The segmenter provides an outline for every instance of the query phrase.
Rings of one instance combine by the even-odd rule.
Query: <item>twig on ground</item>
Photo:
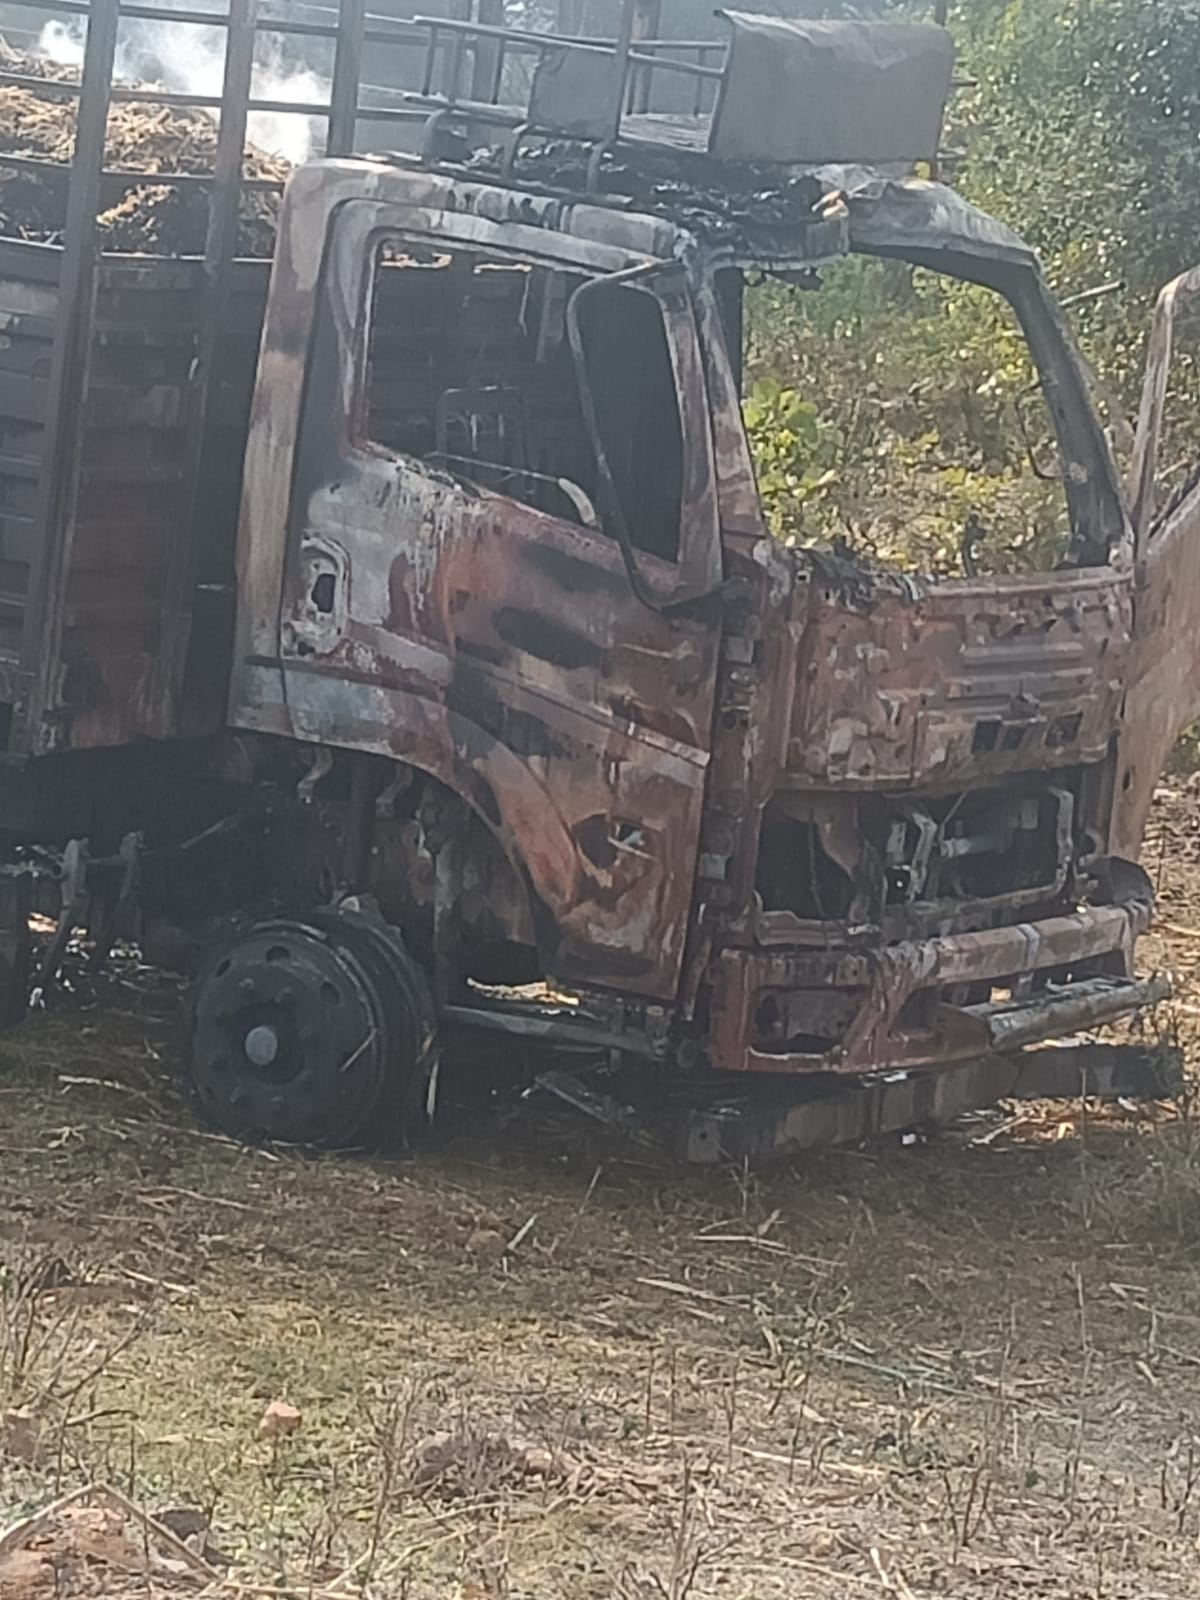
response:
[[[713,1304],[726,1305],[736,1305],[740,1303],[738,1297],[718,1294],[698,1287],[665,1279],[638,1277],[633,1281],[640,1285]]]
[[[61,1496],[39,1511],[15,1523],[0,1535],[0,1557],[19,1548],[39,1533],[63,1510],[94,1493],[95,1486],[89,1484]]]
[[[526,1220],[508,1242],[505,1246],[505,1253],[510,1254],[515,1251],[528,1236],[538,1219],[538,1213],[534,1212]]]
[[[250,1213],[258,1211],[259,1207],[211,1193],[207,1194],[192,1189],[167,1185],[155,1185],[153,1189],[141,1191],[136,1197],[143,1203],[153,1205],[163,1203],[166,1198],[173,1195],[235,1210]]]

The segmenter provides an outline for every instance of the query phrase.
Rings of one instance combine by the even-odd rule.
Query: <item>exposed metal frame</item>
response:
[[[146,175],[105,166],[107,120],[112,104],[132,102],[220,112],[214,168],[210,174],[162,174],[170,183],[208,188],[209,211],[203,267],[206,304],[191,393],[193,422],[186,474],[190,521],[168,555],[159,671],[143,731],[163,737],[177,729],[192,610],[192,586],[199,538],[196,486],[204,469],[208,420],[232,264],[237,254],[238,208],[243,188],[279,189],[278,182],[246,179],[244,161],[247,118],[256,111],[326,118],[328,154],[352,153],[359,118],[407,123],[426,120],[429,112],[407,105],[363,105],[362,61],[365,41],[412,42],[424,36],[408,23],[366,13],[366,0],[336,0],[330,23],[262,15],[257,0],[230,0],[227,12],[170,8],[134,0],[13,0],[33,11],[85,18],[87,34],[79,81],[65,81],[0,69],[0,82],[50,97],[77,101],[76,134],[68,175],[57,325],[50,367],[32,567],[23,627],[12,749],[31,754],[53,747],[63,622],[78,486],[78,439],[87,390],[97,261],[96,222],[103,198],[145,182]],[[154,20],[226,29],[228,43],[221,95],[192,94],[113,83],[119,27],[123,19]],[[260,32],[325,38],[335,43],[330,102],[324,105],[251,96],[255,40]],[[62,174],[63,164],[31,157],[5,155],[3,164],[26,171]]]
[[[741,1096],[716,1093],[709,1102],[686,1110],[677,1130],[679,1156],[690,1163],[702,1165],[773,1161],[834,1145],[856,1143],[907,1130],[950,1123],[967,1113],[1007,1100],[1097,1098],[1164,1099],[1176,1093],[1183,1065],[1180,1051],[1172,1047],[1104,1043],[1082,1038],[1013,1055],[988,1055],[960,1065],[927,1071],[889,1073],[848,1085],[766,1087],[757,1082]]]
[[[95,287],[94,238],[120,12],[119,0],[95,0],[91,7],[78,99],[74,155],[68,189],[57,324],[51,361],[33,557],[22,635],[21,677],[29,695],[20,720],[35,731],[33,746],[43,742],[41,721],[52,700],[57,679],[65,594],[80,466],[76,444],[82,423],[90,356],[91,318]],[[26,0],[45,10],[44,0]],[[0,82],[17,75],[3,73]]]
[[[407,98],[431,117],[427,149],[443,116],[456,113],[477,122],[515,130],[517,134],[541,132],[530,124],[525,109],[500,102],[505,66],[510,54],[535,56],[539,62],[553,50],[615,56],[617,62],[606,143],[619,140],[625,114],[647,110],[654,73],[659,72],[685,76],[695,83],[693,115],[703,114],[705,95],[716,92],[722,80],[729,41],[722,39],[695,40],[653,37],[658,11],[656,0],[622,0],[615,35],[611,38],[567,32],[546,34],[476,19],[415,15],[410,26],[422,36],[427,51],[421,89]],[[469,88],[464,87],[464,72],[470,64]],[[722,65],[709,64],[711,56],[720,56]]]
[[[1170,281],[1159,293],[1152,323],[1132,457],[1128,478],[1128,494],[1137,552],[1142,555],[1150,535],[1155,513],[1155,479],[1159,441],[1167,392],[1176,319],[1180,308],[1200,292],[1200,267],[1193,267]]]

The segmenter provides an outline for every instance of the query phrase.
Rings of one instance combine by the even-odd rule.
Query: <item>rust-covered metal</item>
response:
[[[287,528],[288,538],[242,540],[240,555],[241,632],[231,714],[245,728],[362,749],[402,760],[461,795],[492,832],[530,893],[558,973],[662,996],[677,986],[692,900],[691,885],[710,741],[717,637],[711,613],[668,618],[634,597],[616,540],[354,439],[355,383],[368,306],[369,242],[388,233],[519,254],[527,265],[556,261],[574,273],[618,272],[670,254],[666,228],[583,205],[576,210],[577,235],[549,237],[537,228],[561,208],[514,194],[494,217],[487,189],[349,162],[296,178],[285,206],[247,464],[243,526]],[[686,298],[665,303],[680,368],[685,480],[679,571],[693,575],[693,588],[717,576],[715,478],[694,323]],[[674,584],[676,568],[643,555],[648,583]],[[528,273],[510,274],[509,311],[517,313]],[[495,305],[506,291],[501,267],[484,280]],[[324,578],[330,593],[328,610],[315,608],[313,594]]]
[[[487,104],[434,92],[431,46],[426,159],[353,159],[358,77],[377,24],[355,0],[326,31],[339,48],[328,113],[336,158],[301,167],[287,185],[271,267],[231,258],[256,6],[236,0],[225,86],[242,113],[223,126],[205,260],[96,259],[89,242],[99,165],[82,164],[64,251],[0,240],[0,700],[10,708],[9,755],[114,753],[115,791],[133,806],[148,735],[167,769],[186,758],[239,796],[232,815],[196,828],[201,840],[268,803],[255,888],[311,908],[338,890],[366,897],[424,966],[444,1020],[736,1073],[854,1075],[945,1067],[1076,1031],[1152,1004],[1163,985],[1136,975],[1135,943],[1152,913],[1149,884],[1134,863],[1145,808],[1169,741],[1200,698],[1200,501],[1192,491],[1152,517],[1153,459],[1178,285],[1159,308],[1130,514],[1067,333],[1027,246],[944,188],[838,167],[792,173],[778,189],[636,151],[617,198],[602,192],[604,147],[529,155],[498,107],[506,45],[492,24],[437,24]],[[740,276],[746,269],[802,276],[853,251],[890,256],[992,289],[1009,302],[1029,344],[1056,437],[1070,539],[1058,571],[934,581],[823,549],[786,550],[766,532],[740,409]],[[626,27],[593,51],[621,93],[605,101],[606,135],[640,149],[625,98],[649,116],[648,79],[674,70],[625,9]],[[484,125],[514,134],[493,160],[457,164],[439,150]],[[80,101],[92,117],[112,61],[98,30]]]
[[[0,78],[75,107],[71,165],[20,155],[12,160],[29,182],[66,191],[61,245],[0,239],[0,294],[17,346],[29,352],[23,334],[44,342],[43,358],[11,390],[0,470],[14,474],[28,550],[4,554],[6,619],[0,622],[0,677],[13,686],[8,748],[26,754],[124,745],[140,737],[212,730],[220,724],[232,619],[233,516],[261,313],[243,317],[245,266],[235,260],[248,112],[258,110],[326,117],[330,149],[351,149],[362,104],[363,3],[347,0],[328,23],[259,14],[256,0],[231,0],[226,8],[185,17],[226,33],[227,46],[221,94],[214,96],[113,82],[121,22],[160,15],[133,0],[86,0],[86,42],[78,80],[31,77],[5,63]],[[213,110],[219,121],[213,172],[173,180],[209,198],[204,258],[186,266],[148,258],[112,265],[97,254],[96,212],[142,185],[146,174],[106,168],[105,133],[110,107],[118,101]],[[293,32],[333,42],[332,98],[327,106],[256,99],[251,92],[251,62],[259,35]],[[142,433],[148,455],[178,430],[172,461],[133,467],[108,462],[109,433]],[[89,528],[102,504],[122,548],[109,551],[98,570]],[[178,295],[174,351],[156,323],[156,312],[186,279],[187,293]],[[411,110],[392,104],[369,108],[373,125],[412,121]],[[121,473],[134,478],[125,514],[110,506]],[[393,40],[400,25],[375,17],[372,37]],[[21,0],[33,16],[59,12],[52,0]],[[96,493],[88,476],[93,453],[108,496]],[[155,484],[148,516],[142,478]]]
[[[1176,324],[1180,310],[1200,291],[1200,266],[1173,279],[1160,293],[1149,338],[1145,376],[1130,471],[1129,492],[1136,540],[1134,601],[1136,621],[1119,734],[1119,757],[1111,848],[1133,856],[1138,853],[1158,777],[1179,735],[1200,715],[1200,652],[1195,646],[1200,633],[1200,491],[1193,469],[1179,492],[1155,515],[1155,492],[1159,445],[1169,384]]]
[[[241,728],[399,760],[466,802],[481,862],[493,847],[504,868],[488,867],[493,925],[535,944],[539,965],[564,982],[667,1002],[702,1032],[709,1062],[720,1070],[865,1072],[963,1059],[1003,1033],[1033,1037],[1133,1009],[1150,997],[1132,978],[1132,944],[1150,913],[1143,883],[1120,905],[1103,902],[1112,742],[1127,684],[1133,589],[1112,473],[1066,344],[1037,328],[1075,486],[1078,547],[1110,551],[1107,559],[1058,573],[937,583],[869,569],[838,556],[780,550],[762,527],[712,275],[729,260],[663,219],[524,194],[427,172],[342,162],[298,176],[288,191],[266,322],[242,513],[239,634],[230,715]],[[594,518],[527,503],[457,457],[418,459],[363,438],[365,385],[394,384],[368,325],[390,311],[397,328],[451,315],[494,396],[510,384],[536,434],[547,376],[519,318],[554,316],[585,284],[651,294],[658,262],[665,285],[656,304],[671,350],[685,484],[676,560],[628,549]],[[989,239],[978,218],[956,236],[939,201],[946,259],[965,236],[971,276]],[[1035,272],[1006,234],[997,235],[995,276]],[[394,406],[424,407],[415,370]],[[394,264],[372,267],[372,250],[392,239]],[[870,227],[881,228],[879,195],[871,195]],[[577,448],[595,447],[582,414]]]
[[[52,635],[38,634],[47,592],[29,576],[37,571],[46,528],[37,486],[47,460],[46,426],[55,397],[47,378],[61,306],[57,251],[0,240],[0,313],[5,338],[0,353],[0,685],[15,713],[9,748],[41,750],[119,747],[149,731],[156,683],[170,644],[166,599],[168,566],[186,525],[190,382],[204,296],[199,264],[105,260],[96,270],[82,413],[71,435],[73,482],[69,564],[60,575],[59,626]],[[265,263],[237,264],[215,350],[218,411],[212,421],[214,452],[199,494],[208,529],[226,529],[225,558],[228,563],[254,372],[254,347],[266,292]],[[228,576],[210,542],[198,552],[198,576],[207,586],[199,601],[209,628],[214,602],[231,604]],[[32,698],[38,661],[42,663],[40,698]]]
[[[888,1134],[953,1122],[974,1109],[1000,1101],[1086,1097],[1104,1099],[1156,1099],[1175,1093],[1182,1074],[1181,1053],[1161,1047],[1086,1041],[1013,1054],[981,1057],[948,1070],[881,1074],[868,1083],[840,1083],[822,1093],[786,1098],[777,1082],[765,1092],[759,1085],[744,1085],[740,1096],[730,1092],[689,1111],[677,1141],[682,1157],[697,1164],[760,1162],[839,1144],[858,1144]]]

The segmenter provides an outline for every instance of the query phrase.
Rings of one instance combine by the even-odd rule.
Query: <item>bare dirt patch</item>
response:
[[[978,1120],[926,1143],[833,1153],[771,1173],[685,1172],[538,1111],[477,1116],[470,1131],[411,1160],[320,1159],[238,1148],[195,1126],[173,1083],[162,1015],[140,984],[30,1024],[0,1046],[0,1529],[86,1482],[112,1484],[153,1517],[184,1513],[185,1543],[213,1568],[208,1580],[109,1506],[105,1534],[139,1552],[135,1589],[120,1561],[62,1563],[56,1597],[198,1593],[546,1600],[839,1595],[1173,1597],[1200,1595],[1200,1274],[1200,1167],[1186,1105],[1102,1115],[1067,1106]],[[1200,800],[1176,790],[1161,796],[1146,861],[1153,876],[1162,850],[1160,930],[1148,954],[1182,969],[1181,999],[1161,1023],[1191,1041],[1200,1010]],[[0,1594],[42,1600],[13,1586],[0,1568]]]

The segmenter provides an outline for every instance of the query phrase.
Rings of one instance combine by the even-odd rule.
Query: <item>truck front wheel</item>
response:
[[[353,913],[321,911],[296,918],[274,918],[240,930],[211,952],[195,979],[187,1017],[186,1059],[191,1082],[202,1112],[220,1129],[234,1138],[338,1149],[376,1145],[412,1128],[422,1118],[434,1055],[433,1009],[424,977],[391,928],[376,919]]]

